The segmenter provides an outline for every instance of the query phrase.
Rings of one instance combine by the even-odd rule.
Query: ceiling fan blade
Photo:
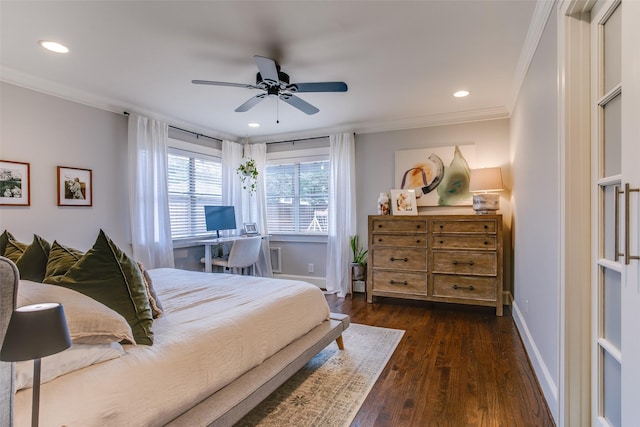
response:
[[[316,83],[296,83],[292,85],[291,90],[295,92],[301,93],[306,92],[346,92],[348,88],[347,84],[343,82],[318,82]]]
[[[276,64],[274,60],[269,58],[256,55],[254,55],[254,59],[258,68],[263,81],[267,80],[275,83],[279,82],[278,70]]]
[[[234,110],[236,111],[234,112],[245,112],[251,109],[265,98],[266,94],[260,94],[251,98],[247,101]]]
[[[209,85],[223,86],[232,87],[246,88],[255,89],[259,89],[257,86],[249,84],[236,83],[220,82],[216,81],[200,80],[192,80],[192,84]]]
[[[294,95],[280,94],[280,99],[296,108],[309,115],[316,114],[319,110],[319,109],[298,97]]]

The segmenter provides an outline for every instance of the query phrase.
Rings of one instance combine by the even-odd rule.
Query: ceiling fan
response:
[[[254,96],[234,110],[237,112],[246,112],[263,100],[268,96],[276,96],[281,100],[309,115],[319,112],[319,109],[295,95],[295,93],[318,92],[346,92],[348,88],[346,83],[342,82],[290,83],[289,75],[281,71],[279,65],[272,59],[256,55],[254,57],[258,70],[255,84],[247,84],[223,82],[203,80],[192,80],[193,84],[211,85],[257,89],[264,92]]]

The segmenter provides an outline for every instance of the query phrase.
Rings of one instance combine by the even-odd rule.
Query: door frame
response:
[[[560,303],[559,364],[559,413],[558,426],[576,426],[589,425],[591,417],[591,379],[592,279],[591,258],[592,210],[591,143],[591,112],[590,95],[591,91],[590,62],[591,47],[590,12],[596,0],[564,0],[558,6],[558,130],[560,169],[560,276],[559,299]],[[589,241],[585,243],[585,236],[589,236]]]

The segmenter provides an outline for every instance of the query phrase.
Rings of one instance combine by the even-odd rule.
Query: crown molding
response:
[[[383,121],[367,121],[343,124],[332,127],[319,129],[312,129],[290,133],[276,134],[246,138],[245,141],[250,143],[283,141],[283,140],[318,137],[347,132],[355,132],[360,134],[385,132],[462,123],[507,118],[511,115],[506,107],[493,107],[491,108],[448,113],[442,113]],[[87,92],[22,73],[6,67],[0,67],[0,80],[8,83],[84,105],[120,114],[127,112],[135,113],[147,116],[193,132],[219,139],[239,142],[242,138],[236,135],[229,134],[171,117],[165,116],[132,104],[105,97],[101,97]]]
[[[27,74],[4,66],[0,66],[0,81],[56,97],[76,103],[122,115],[126,112],[135,113],[168,123],[170,125],[177,126],[193,132],[223,140],[239,141],[239,137],[195,124],[160,114],[133,104],[116,100],[108,97],[101,97],[94,94]]]
[[[515,72],[509,102],[506,107],[509,112],[511,112],[517,100],[521,88],[545,28],[547,22],[556,4],[556,0],[538,0],[536,4],[525,42],[521,51],[518,63]]]

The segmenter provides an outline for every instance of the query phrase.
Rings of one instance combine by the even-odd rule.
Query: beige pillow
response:
[[[61,304],[64,309],[72,341],[76,343],[91,344],[105,344],[124,341],[131,343],[135,343],[131,329],[125,318],[103,304],[87,296],[73,290],[59,286],[43,284],[20,279],[17,300],[17,307],[46,302],[56,302]]]

